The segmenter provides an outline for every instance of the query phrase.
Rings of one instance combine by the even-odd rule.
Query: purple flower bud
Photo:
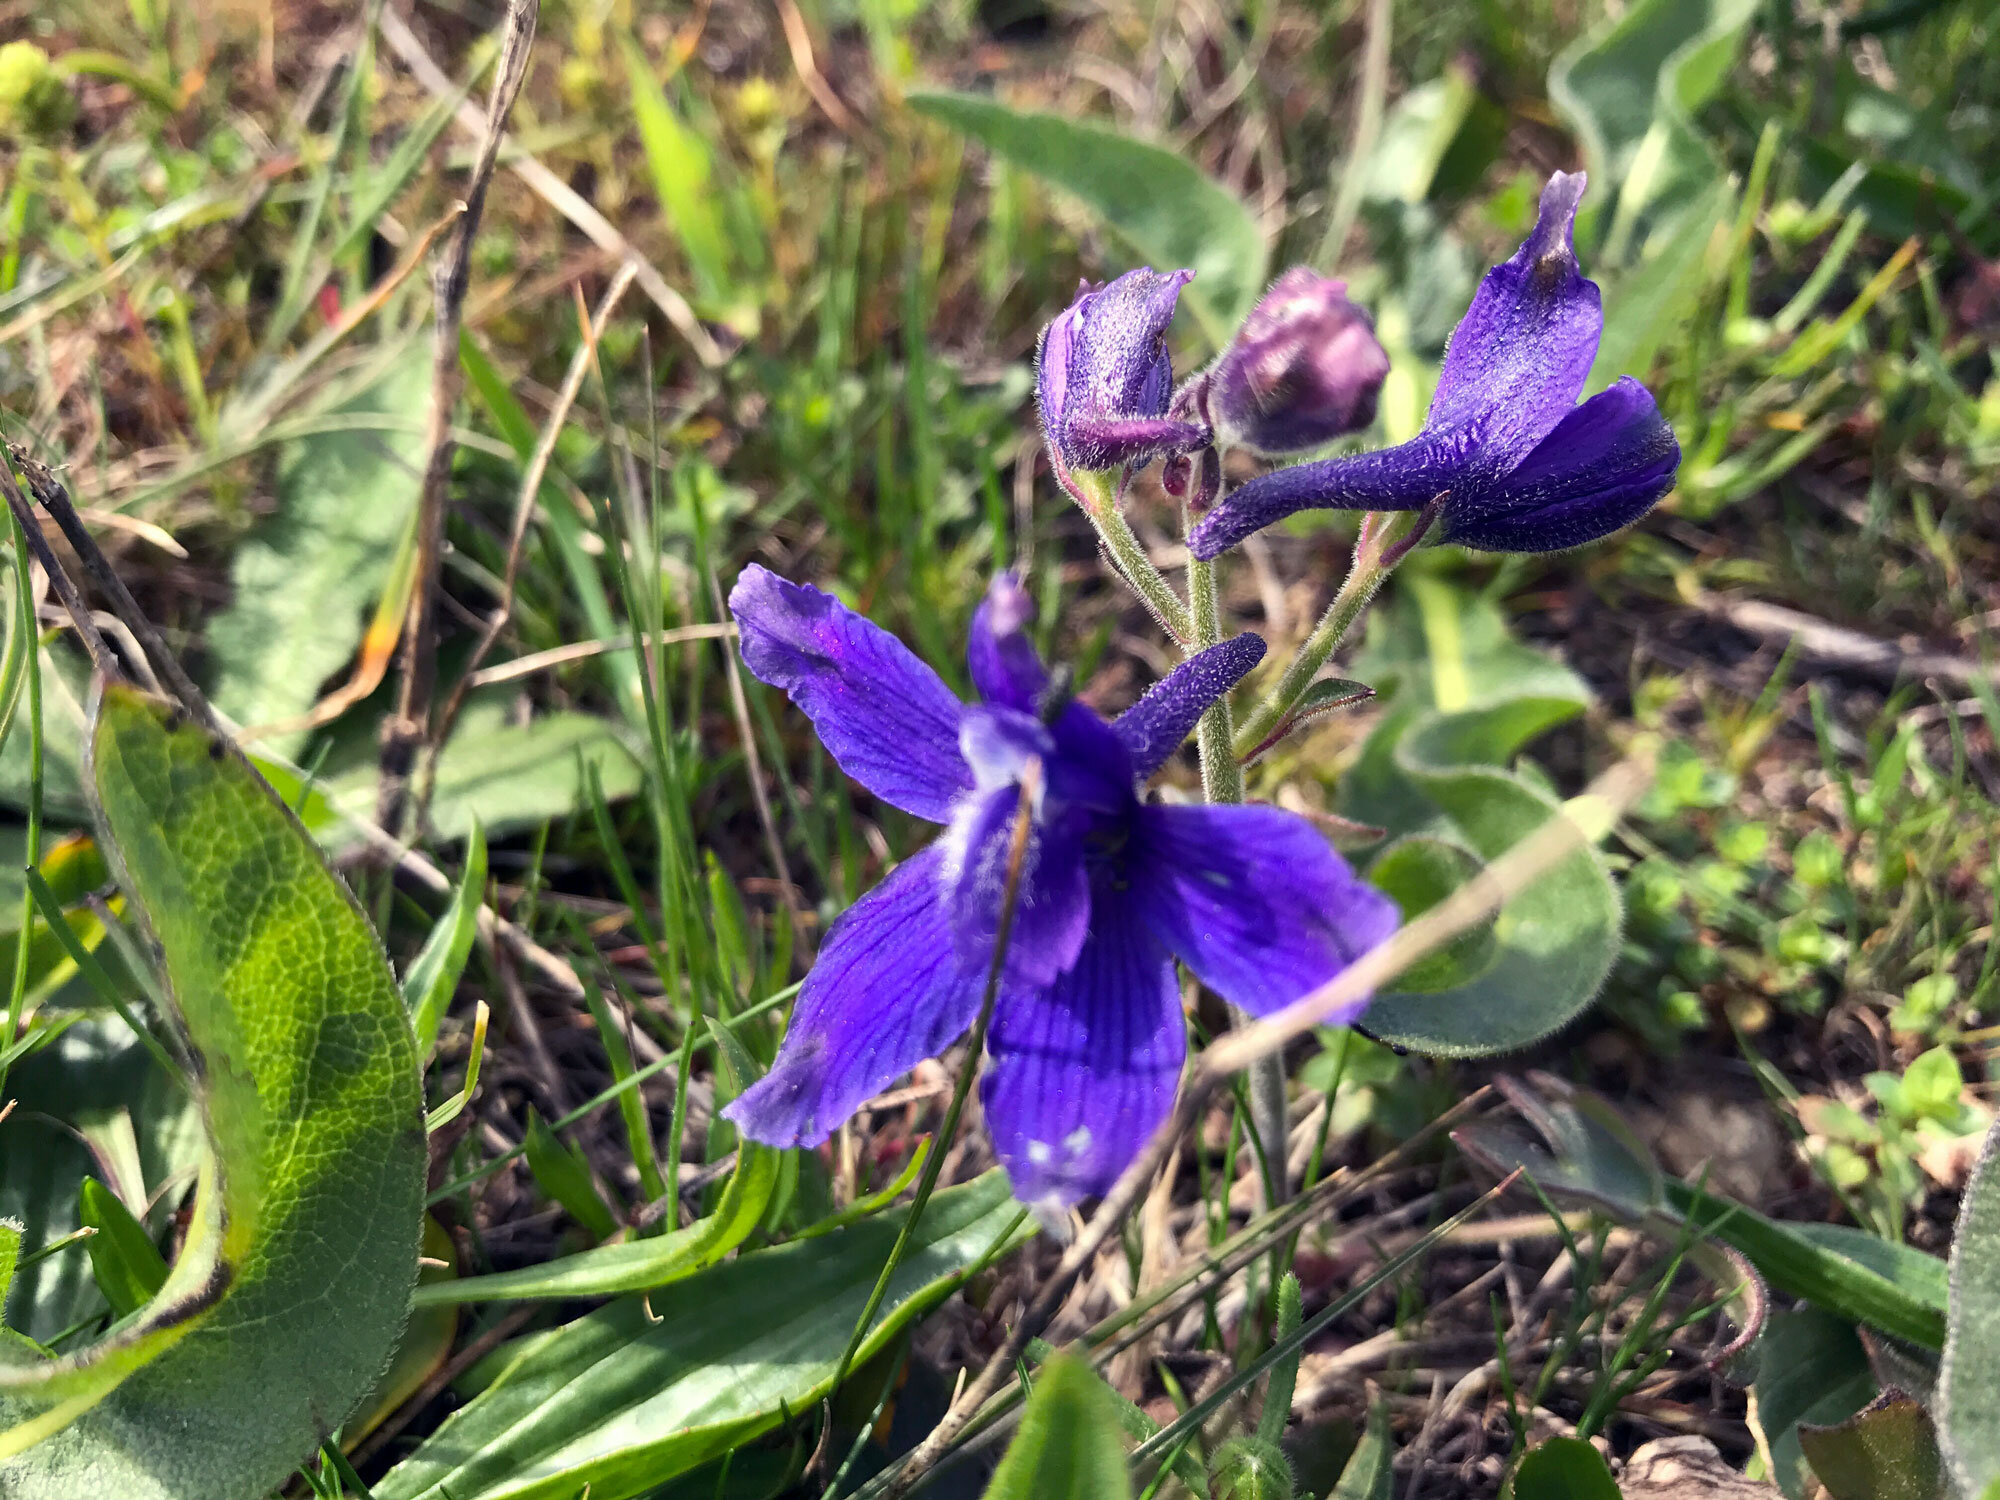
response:
[[[1206,376],[1205,405],[1220,441],[1268,457],[1309,451],[1371,423],[1389,362],[1367,314],[1347,298],[1345,282],[1323,277],[1300,265],[1278,277]]]
[[[1167,418],[1174,374],[1165,341],[1181,289],[1194,273],[1182,270],[1164,274],[1139,268],[1100,288],[1081,287],[1076,301],[1043,331],[1037,355],[1037,393],[1044,430],[1059,472],[1108,470],[1141,463],[1159,455],[1196,450],[1209,440],[1205,426]]]

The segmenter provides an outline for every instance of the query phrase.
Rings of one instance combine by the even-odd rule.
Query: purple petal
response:
[[[1426,431],[1406,443],[1385,449],[1285,468],[1254,478],[1227,496],[1196,524],[1187,540],[1192,555],[1203,560],[1213,558],[1261,528],[1304,509],[1416,510],[1468,478],[1468,465],[1477,458],[1471,437],[1464,431]]]
[[[1142,810],[1129,867],[1133,902],[1155,934],[1202,982],[1229,1002],[1258,1015],[1269,1014],[1319,987],[1396,929],[1399,911],[1388,898],[1361,880],[1307,820],[1275,808],[1256,806],[1155,806]],[[1334,1020],[1348,1021],[1365,1007],[1365,1000]]]
[[[1137,780],[1149,779],[1179,748],[1207,708],[1224,695],[1262,659],[1267,645],[1261,637],[1247,632],[1205,650],[1179,664],[1111,724],[1128,751]]]
[[[1042,987],[1075,962],[1088,931],[1092,905],[1082,846],[1083,823],[1074,814],[1035,824],[1025,852],[1003,972],[1010,984]],[[951,945],[963,970],[984,977],[989,971],[999,931],[1020,796],[1015,786],[1004,786],[967,801],[947,838],[949,853],[945,877],[950,893]]]
[[[973,683],[984,700],[1031,714],[1037,710],[1049,680],[1027,632],[1035,617],[1034,603],[1012,571],[996,574],[972,619],[967,659]]]
[[[1586,184],[1584,174],[1554,173],[1543,193],[1536,227],[1514,256],[1488,273],[1451,339],[1426,424],[1427,429],[1466,432],[1477,445],[1472,457],[1481,473],[1496,476],[1509,470],[1552,430],[1577,401],[1595,356],[1603,324],[1599,288],[1581,274],[1571,241],[1574,218]]]
[[[837,1128],[857,1107],[924,1058],[936,1055],[969,1027],[978,1010],[985,976],[965,974],[955,962],[941,885],[943,850],[934,844],[901,865],[834,924],[801,991],[776,1062],[770,1072],[722,1112],[751,1139],[782,1148],[817,1143]]]
[[[990,1136],[1020,1201],[1045,1208],[1062,1208],[1108,1189],[1171,1109],[1185,1052],[1185,1034],[1172,960],[1125,901],[1106,891],[1097,902],[1092,932],[1075,965],[1047,989],[1003,994],[988,1038],[989,1061],[980,1083]]]
[[[810,717],[821,740],[843,770],[880,798],[919,817],[939,823],[949,821],[953,802],[971,786],[971,777],[958,751],[958,725],[965,708],[939,677],[895,637],[816,588],[791,583],[754,564],[743,571],[730,595],[730,608],[739,628],[742,659],[757,678],[782,690]]]
[[[1143,463],[1162,454],[1191,452],[1206,446],[1212,438],[1208,427],[1165,418],[1125,418],[1078,415],[1069,420],[1065,434],[1065,451],[1070,466],[1084,470],[1098,470]]]
[[[1680,458],[1679,444],[1648,391],[1631,377],[1622,377],[1605,390],[1571,411],[1521,465],[1470,507],[1447,506],[1445,540],[1490,551],[1545,552],[1581,545],[1618,529],[1638,518],[1672,487]]]

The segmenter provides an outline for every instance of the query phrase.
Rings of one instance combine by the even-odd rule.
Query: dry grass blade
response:
[[[448,486],[454,447],[450,423],[464,379],[459,344],[464,300],[470,277],[470,257],[503,136],[504,124],[524,81],[539,13],[539,0],[511,0],[505,22],[500,62],[488,103],[484,134],[467,189],[464,212],[433,275],[435,298],[432,393],[427,460],[419,493],[415,585],[404,640],[403,676],[396,712],[383,723],[377,822],[392,833],[403,825],[409,813],[409,780],[416,753],[426,736],[435,681],[436,611]]]

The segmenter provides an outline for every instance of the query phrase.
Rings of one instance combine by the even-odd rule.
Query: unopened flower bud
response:
[[[1322,277],[1302,265],[1282,274],[1246,318],[1236,336],[1204,378],[1206,412],[1222,443],[1268,457],[1309,451],[1371,423],[1389,363],[1367,314],[1347,298],[1345,282]]]
[[[1209,435],[1202,425],[1167,418],[1174,373],[1165,340],[1181,288],[1193,275],[1186,270],[1164,274],[1140,268],[1099,289],[1082,288],[1074,303],[1043,331],[1037,356],[1037,395],[1045,433],[1060,473],[1110,470],[1203,446]]]

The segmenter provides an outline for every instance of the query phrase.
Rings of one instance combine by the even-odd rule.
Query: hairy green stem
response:
[[[1257,1060],[1249,1070],[1250,1122],[1262,1168],[1266,1208],[1274,1208],[1288,1199],[1288,1177],[1285,1167],[1288,1133],[1288,1112],[1283,1057],[1276,1054]],[[1197,745],[1205,799],[1212,804],[1241,804],[1245,792],[1242,766],[1232,747],[1232,710],[1226,694],[1208,709],[1197,725]],[[1221,626],[1215,562],[1191,558],[1187,567],[1193,629],[1192,652],[1220,643]],[[1193,516],[1183,518],[1191,528]]]
[[[1251,756],[1285,722],[1402,555],[1401,544],[1415,523],[1409,513],[1370,513],[1364,520],[1354,550],[1349,572],[1328,608],[1282,674],[1275,688],[1255,707],[1233,737],[1234,751],[1239,758]]]
[[[1194,639],[1195,627],[1189,611],[1148,556],[1143,545],[1117,507],[1118,476],[1116,471],[1071,472],[1067,487],[1091,521],[1108,556],[1117,570],[1159,623],[1184,647]]]

